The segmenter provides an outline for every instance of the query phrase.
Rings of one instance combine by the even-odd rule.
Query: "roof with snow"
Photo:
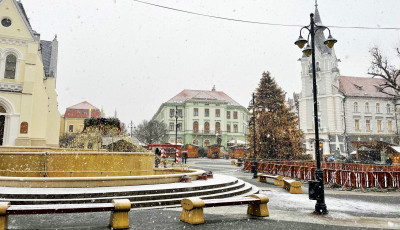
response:
[[[83,101],[85,102],[82,102],[78,104],[68,107],[67,110],[71,109],[72,111],[72,109],[79,110],[89,110],[91,108],[93,110],[99,110],[99,109],[88,102],[87,101]]]
[[[186,89],[181,92],[166,102],[169,103],[183,103],[190,100],[204,100],[208,101],[225,102],[229,104],[227,105],[238,106],[242,106],[226,94],[225,93],[221,91],[217,91],[214,89],[210,91],[206,90],[190,90]]]
[[[376,97],[385,98],[392,97],[386,93],[394,94],[393,90],[389,88],[383,89],[380,85],[384,84],[385,80],[381,78],[371,78],[359,77],[339,76],[339,87],[341,92],[348,96],[369,97]]]

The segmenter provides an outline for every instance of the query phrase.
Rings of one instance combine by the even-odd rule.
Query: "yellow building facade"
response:
[[[60,137],[67,133],[75,133],[82,132],[84,128],[84,120],[88,118],[98,118],[105,115],[99,110],[99,109],[88,102],[86,101],[85,101],[78,104],[66,108],[65,114],[61,117],[60,124]]]
[[[59,140],[60,118],[60,114],[58,110],[56,87],[58,44],[56,38],[52,41],[46,41],[40,40],[40,35],[32,29],[24,9],[22,3],[15,0],[0,0],[0,119],[0,145],[5,146],[58,146]]]

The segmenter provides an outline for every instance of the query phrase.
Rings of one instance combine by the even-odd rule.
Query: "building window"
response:
[[[356,113],[360,112],[358,110],[358,102],[354,102],[354,112]]]
[[[194,108],[194,116],[198,116],[198,108]]]
[[[387,104],[387,113],[390,114],[391,112],[390,104]]]
[[[198,133],[198,130],[199,126],[197,121],[196,120],[193,124],[193,129],[194,133]]]
[[[174,124],[175,123],[171,122],[169,124],[169,130],[172,131],[174,130]]]
[[[192,145],[199,145],[199,141],[200,140],[196,139],[195,140],[194,139],[192,143],[194,144]]]
[[[376,103],[376,113],[381,113],[380,110],[380,103]]]
[[[177,131],[182,131],[182,123],[178,123],[177,126]]]
[[[360,130],[359,121],[358,119],[355,119],[355,130],[358,131]]]
[[[230,124],[227,124],[227,132],[230,133],[231,132],[231,128]]]
[[[238,113],[239,112],[235,111],[233,113],[233,119],[238,119]]]
[[[216,122],[215,125],[215,132],[219,134],[221,133],[220,130],[220,122]]]
[[[9,54],[6,58],[5,71],[4,78],[7,79],[15,79],[16,67],[16,63],[17,59],[15,55],[11,54]]]
[[[209,122],[205,122],[204,125],[204,133],[209,133],[210,129],[210,127]]]
[[[368,113],[370,112],[369,108],[369,104],[367,101],[365,104],[365,112]]]
[[[210,141],[209,140],[205,140],[204,143],[205,148],[206,147],[210,145]]]
[[[227,119],[230,119],[231,118],[231,114],[230,111],[227,111]]]
[[[371,131],[371,125],[370,120],[366,120],[366,130],[367,132]]]
[[[182,109],[178,109],[178,115],[179,117],[183,117],[183,114]]]
[[[216,117],[220,117],[220,109],[216,109],[215,114]]]
[[[170,117],[174,117],[175,115],[175,110],[174,109],[170,109],[169,117],[170,115]]]
[[[391,131],[389,132],[393,131],[392,125],[392,121],[390,120],[388,120],[388,131]]]
[[[69,125],[69,132],[74,132],[74,126],[73,125]]]
[[[238,133],[238,125],[236,124],[234,124],[234,133]]]
[[[381,120],[377,120],[377,131],[380,132],[382,131],[382,121]]]
[[[209,117],[209,109],[205,109],[205,117]]]

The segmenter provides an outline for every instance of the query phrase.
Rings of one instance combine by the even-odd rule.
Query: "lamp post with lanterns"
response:
[[[253,178],[257,178],[257,173],[258,175],[257,168],[257,160],[256,155],[257,157],[256,150],[256,126],[255,107],[255,93],[252,94],[252,99],[250,102],[250,104],[248,110],[252,110],[252,116],[250,119],[249,123],[249,127],[253,126],[253,145],[254,161],[252,166]]]
[[[309,198],[317,201],[314,212],[318,214],[327,214],[328,212],[327,207],[325,203],[324,191],[323,176],[323,172],[321,169],[320,147],[319,132],[318,109],[317,95],[315,54],[315,33],[319,30],[323,31],[324,29],[328,29],[329,33],[328,38],[323,42],[327,47],[332,48],[337,41],[331,35],[330,29],[327,27],[316,25],[314,19],[314,15],[312,12],[310,15],[310,25],[302,27],[300,30],[300,35],[295,43],[300,49],[307,45],[303,50],[304,56],[305,54],[308,58],[311,54],[312,60],[312,68],[313,90],[314,113],[315,135],[315,152],[317,163],[317,168],[315,174],[316,181],[310,181]],[[303,29],[307,29],[309,33],[307,38],[307,40],[303,38],[301,33]],[[310,47],[309,39],[311,36],[311,45]]]

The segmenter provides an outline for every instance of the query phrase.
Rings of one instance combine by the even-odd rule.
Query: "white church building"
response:
[[[341,76],[337,63],[341,61],[336,56],[334,48],[331,49],[324,45],[325,37],[323,30],[318,30],[315,35],[316,57],[316,71],[318,99],[319,135],[324,155],[333,154],[339,150],[342,155],[347,155],[356,149],[350,143],[354,141],[381,141],[392,143],[399,142],[395,140],[398,129],[395,113],[395,103],[394,99],[383,92],[380,86],[383,82],[383,79],[367,77],[359,77]],[[296,111],[299,117],[299,127],[304,133],[304,139],[303,146],[307,149],[306,153],[314,155],[315,151],[314,111],[313,106],[311,57],[302,56],[299,60],[301,63],[301,73],[302,89],[301,93],[294,95],[294,100],[291,100],[298,111]],[[315,21],[317,25],[323,25],[316,5],[315,14]]]

